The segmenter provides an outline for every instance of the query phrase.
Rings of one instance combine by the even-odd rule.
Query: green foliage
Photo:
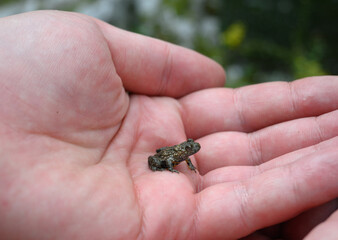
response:
[[[1,0],[0,2],[0,6],[5,5],[11,3],[18,2],[18,0]]]
[[[294,74],[295,78],[300,78],[312,76],[325,75],[326,73],[323,69],[321,65],[318,61],[309,59],[303,56],[298,56],[294,58],[293,64],[294,70]]]
[[[254,83],[263,81],[282,80],[290,81],[294,79],[309,76],[328,74],[338,74],[338,68],[337,61],[338,49],[337,45],[338,39],[338,21],[337,14],[333,11],[338,7],[336,0],[325,0],[321,1],[309,0],[286,0],[280,1],[258,0],[244,1],[246,0],[238,0],[234,1],[224,1],[222,10],[219,14],[224,30],[221,36],[222,44],[226,47],[222,55],[224,65],[235,64],[240,65],[243,69],[244,74],[237,82]]]
[[[165,5],[175,10],[175,12],[179,15],[183,15],[187,14],[187,12],[189,5],[189,0],[163,0],[164,5]]]
[[[241,22],[237,22],[232,24],[224,31],[223,32],[221,36],[221,40],[224,45],[229,47],[230,48],[236,48],[240,46],[243,41],[246,32],[245,25]]]

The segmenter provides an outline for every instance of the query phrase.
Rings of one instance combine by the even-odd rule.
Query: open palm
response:
[[[332,76],[300,80],[293,83],[271,83],[246,87],[235,90],[221,88],[225,78],[222,68],[212,61],[192,51],[139,35],[120,30],[98,20],[79,14],[49,11],[24,14],[0,19],[1,58],[0,77],[0,235],[13,239],[233,239],[245,236],[259,229],[286,221],[306,210],[329,202],[325,207],[330,213],[336,208],[338,159],[338,110],[338,80]],[[148,168],[147,159],[157,148],[177,144],[189,138],[194,138],[202,147],[192,160],[200,173],[191,172],[185,163],[175,167],[182,173],[153,172]]]

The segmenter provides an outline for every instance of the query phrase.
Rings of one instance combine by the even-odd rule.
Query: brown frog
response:
[[[180,144],[169,147],[163,147],[156,150],[156,154],[148,157],[148,162],[149,168],[153,171],[162,171],[167,169],[168,171],[179,173],[178,171],[172,168],[185,160],[188,165],[188,167],[192,170],[196,172],[196,169],[189,158],[189,156],[194,154],[200,150],[200,144],[196,142],[192,139],[188,139],[188,140]]]

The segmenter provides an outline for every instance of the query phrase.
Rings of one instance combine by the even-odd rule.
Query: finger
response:
[[[211,89],[191,94],[181,99],[183,119],[188,137],[196,138],[220,131],[239,131],[250,132],[270,125],[297,118],[312,116],[316,116],[334,110],[338,109],[338,100],[337,96],[338,88],[338,77],[330,76],[322,76],[303,79],[291,83],[281,82],[274,82],[248,86],[233,90],[231,89]]]
[[[269,240],[273,238],[266,236],[264,236],[266,235],[258,232],[254,232],[256,233],[251,234],[248,236],[247,236],[239,239],[242,240]]]
[[[338,119],[338,110],[316,117],[304,118],[278,124],[258,131],[251,134],[247,134],[238,132],[228,132],[216,133],[205,137],[198,140],[202,147],[196,157],[199,168],[202,174],[217,168],[232,165],[258,165],[284,154],[316,144],[322,141],[338,136],[338,125],[335,120]]]
[[[126,89],[132,92],[153,95],[162,95],[178,97],[197,90],[211,87],[224,86],[225,76],[223,68],[218,64],[210,59],[195,52],[166,42],[119,29],[98,20],[95,20],[101,29],[107,41],[117,72],[121,78]]]
[[[284,237],[287,239],[302,239],[313,229],[318,225],[323,222],[337,209],[338,205],[338,199],[334,200],[304,212],[296,217],[285,223],[283,228],[284,232]]]
[[[318,144],[289,153],[276,158],[269,161],[258,166],[230,166],[218,168],[207,173],[203,176],[202,181],[200,185],[200,190],[208,187],[214,185],[227,182],[239,181],[251,178],[264,172],[269,170],[287,165],[307,156],[315,153],[320,154],[324,154],[328,151],[336,149],[338,145],[338,137],[337,137],[321,142]]]
[[[333,240],[337,239],[338,233],[337,227],[338,225],[338,210],[337,210],[324,222],[322,223],[311,231],[304,239],[306,240],[310,240],[323,239],[324,236],[326,240]]]
[[[338,167],[338,148],[320,155],[315,153],[288,165],[267,171],[250,179],[243,181],[219,184],[205,189],[197,194],[197,200],[196,227],[197,235],[204,239],[208,236],[216,236],[212,239],[219,239],[223,236],[227,236],[232,239],[236,239],[247,235],[255,230],[281,222],[291,218],[308,209],[334,199],[338,196],[338,181],[337,177]]]

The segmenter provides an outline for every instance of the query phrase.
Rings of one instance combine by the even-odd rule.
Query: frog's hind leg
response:
[[[190,170],[194,171],[196,174],[196,168],[192,163],[189,157],[187,160],[185,160]]]

